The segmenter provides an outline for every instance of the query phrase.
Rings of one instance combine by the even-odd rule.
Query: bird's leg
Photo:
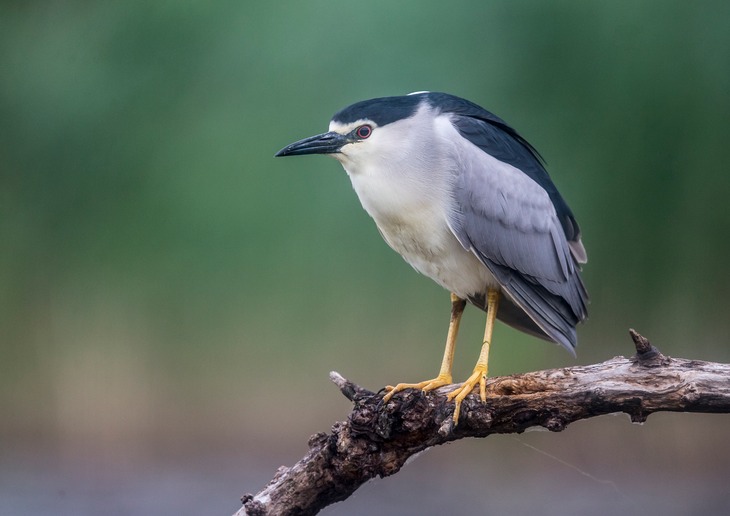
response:
[[[451,299],[452,307],[449,327],[444,354],[440,370],[438,376],[433,379],[414,384],[400,383],[395,386],[386,386],[386,390],[390,391],[384,397],[385,402],[389,401],[394,394],[408,388],[414,388],[429,391],[448,384],[452,383],[452,374],[451,374],[456,343],[461,317],[465,307],[466,301],[451,293]]]
[[[446,399],[455,401],[455,406],[453,418],[454,424],[458,424],[461,404],[468,394],[472,392],[478,383],[480,388],[480,397],[483,403],[486,401],[486,381],[488,369],[488,358],[493,329],[496,317],[499,300],[499,291],[491,289],[487,291],[487,315],[483,343],[479,357],[472,374],[461,386],[448,394]]]

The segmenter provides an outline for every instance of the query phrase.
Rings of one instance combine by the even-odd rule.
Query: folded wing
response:
[[[453,125],[467,140],[455,150],[459,164],[459,173],[454,176],[453,194],[457,208],[450,216],[449,225],[461,244],[476,255],[499,281],[507,298],[498,312],[498,318],[518,328],[559,343],[572,351],[576,344],[575,325],[587,317],[586,305],[588,297],[580,275],[580,263],[587,261],[578,226],[570,210],[550,179],[534,149],[502,121],[485,111],[469,114],[467,107],[461,113],[453,112],[449,115]]]

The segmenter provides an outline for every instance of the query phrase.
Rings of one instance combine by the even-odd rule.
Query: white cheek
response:
[[[382,159],[380,156],[382,150],[374,156],[368,144],[369,142],[355,142],[347,144],[341,148],[339,153],[332,155],[342,163],[348,173],[353,174],[357,174],[362,173],[366,170],[372,170],[372,166]]]

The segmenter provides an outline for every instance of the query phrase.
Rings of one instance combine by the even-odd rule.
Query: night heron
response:
[[[452,383],[452,363],[460,320],[466,301],[487,312],[486,324],[481,352],[471,377],[447,396],[456,402],[453,419],[457,424],[462,400],[479,385],[481,401],[485,401],[489,350],[495,318],[524,332],[562,345],[573,354],[577,341],[575,326],[587,317],[587,293],[580,275],[580,267],[587,259],[577,221],[550,178],[536,149],[501,119],[470,101],[444,93],[419,92],[404,96],[386,97],[357,102],[333,115],[328,132],[295,142],[278,152],[276,156],[327,154],[338,160],[347,172],[364,209],[374,220],[384,240],[414,268],[451,292],[451,316],[443,360],[437,378],[417,383],[404,383],[387,387],[386,402],[398,391],[410,388],[432,390]]]

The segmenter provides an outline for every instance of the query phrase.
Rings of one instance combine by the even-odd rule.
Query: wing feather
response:
[[[462,246],[471,251],[490,269],[511,301],[525,312],[549,339],[562,344],[572,350],[576,344],[575,325],[587,317],[587,294],[581,278],[579,263],[585,262],[585,251],[580,240],[580,233],[572,213],[545,171],[536,152],[513,132],[506,131],[503,126],[484,117],[471,117],[461,114],[449,113],[453,127],[467,139],[455,149],[459,166],[454,176],[453,193],[457,209],[451,214],[449,225]]]

